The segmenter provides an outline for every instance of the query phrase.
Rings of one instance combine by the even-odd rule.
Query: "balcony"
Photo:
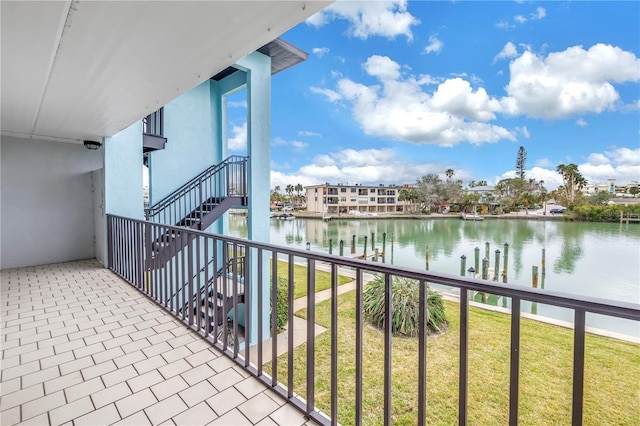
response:
[[[23,422],[60,424],[72,421],[76,424],[127,422],[222,424],[301,424],[318,423],[393,424],[400,414],[410,424],[426,424],[433,409],[434,384],[426,380],[434,374],[452,376],[457,386],[451,391],[449,409],[455,416],[435,423],[475,423],[477,412],[492,409],[496,401],[482,401],[479,409],[476,392],[486,384],[486,373],[470,370],[474,358],[493,356],[485,347],[490,343],[506,352],[501,385],[488,391],[490,395],[506,394],[507,416],[493,419],[497,423],[534,422],[536,406],[521,403],[539,366],[528,365],[527,329],[531,323],[523,312],[524,300],[573,311],[575,327],[566,330],[573,345],[565,385],[543,406],[559,401],[567,407],[557,423],[598,424],[589,405],[599,398],[591,380],[601,367],[589,359],[593,341],[584,319],[593,314],[640,321],[640,306],[495,283],[261,243],[119,217],[108,216],[110,272],[93,260],[2,271],[2,425]],[[438,359],[432,350],[444,337],[428,338],[422,321],[416,340],[392,337],[389,326],[380,331],[369,330],[362,313],[363,290],[374,273],[390,283],[393,276],[417,279],[423,290],[426,284],[447,286],[459,294],[453,303],[457,357],[445,360],[449,368],[437,371]],[[298,265],[306,268],[307,298],[294,300],[293,286],[286,286],[289,325],[282,334],[274,335],[274,318],[269,319],[269,306],[278,307],[277,288],[267,289],[282,273],[291,283]],[[479,293],[509,298],[511,308],[501,311],[508,324],[506,333],[477,336],[478,312],[472,300]],[[144,234],[160,235],[170,231],[184,234],[189,242],[179,256],[168,262],[154,258]],[[245,315],[242,321],[220,321],[199,295],[223,293],[226,309]],[[397,411],[397,387],[407,388],[396,376],[403,366],[409,365],[414,382],[406,402],[414,407],[403,414]],[[343,296],[354,299],[348,326],[355,336],[352,340],[338,332],[338,303]],[[245,310],[239,311],[238,291],[240,263],[235,253],[244,253],[247,270],[272,270],[243,282]],[[601,401],[609,411],[639,404],[633,397],[621,397],[613,401]],[[399,363],[398,342],[416,345],[411,357]],[[323,270],[330,278],[329,289],[316,293],[319,280],[312,271]],[[222,281],[207,279],[218,271],[220,265],[230,265],[231,274],[224,274]],[[366,385],[372,374],[380,375],[374,396]],[[380,352],[381,364],[371,366],[370,351]],[[340,385],[348,384],[347,398],[339,397]],[[425,291],[421,290],[420,309],[426,313]],[[317,325],[329,311],[328,329]],[[370,419],[370,412],[380,409],[379,422]],[[305,319],[293,316],[295,311],[305,308]],[[348,375],[339,375],[344,362],[349,364]],[[542,357],[554,372],[554,358]],[[348,276],[352,282],[338,286],[342,276]],[[619,389],[637,396],[635,384],[631,389]],[[391,299],[391,287],[386,285],[385,298]],[[352,348],[353,355],[343,356],[346,347]]]
[[[470,368],[470,360],[481,357],[490,342],[506,353],[501,388],[488,393],[504,394],[504,423],[515,424],[522,418],[535,418],[535,409],[520,402],[522,383],[531,380],[531,358],[519,354],[528,350],[527,337],[531,321],[523,311],[527,303],[544,304],[571,311],[574,319],[573,329],[566,332],[571,346],[570,364],[566,367],[568,384],[557,398],[566,409],[561,422],[583,425],[585,399],[592,401],[597,390],[590,385],[599,366],[588,357],[593,343],[591,333],[587,332],[586,318],[594,314],[640,322],[640,305],[622,302],[615,302],[481,280],[423,271],[345,257],[333,256],[188,230],[190,244],[181,259],[161,265],[147,264],[143,222],[110,216],[109,224],[111,268],[179,318],[184,324],[237,363],[248,373],[274,390],[307,417],[321,424],[373,422],[391,424],[396,415],[408,416],[410,424],[426,424],[430,411],[427,375],[440,375],[428,369],[426,328],[422,322],[412,354],[399,365],[393,355],[399,339],[392,336],[390,326],[376,334],[377,343],[365,342],[368,328],[362,313],[363,289],[372,275],[380,276],[389,284],[395,276],[419,281],[422,295],[420,310],[426,313],[425,284],[447,287],[457,294],[452,320],[456,323],[457,339],[455,360],[449,359],[447,371],[457,371],[456,388],[449,405],[460,424],[474,423],[480,406],[475,394],[486,380]],[[231,285],[221,285],[205,278],[217,269],[215,265],[202,276],[198,273],[210,257],[225,265],[229,257],[223,247],[233,247],[232,253],[242,250],[246,255],[245,262],[256,270],[272,270],[267,274],[258,274],[244,283],[246,307],[238,311],[239,303],[227,306],[235,312],[244,312],[242,321],[226,321],[213,318],[200,299],[187,297],[177,302],[164,296],[187,286],[187,294],[209,294],[214,287],[235,289],[237,279],[230,275]],[[288,318],[289,325],[299,321],[293,314],[293,310],[306,309],[304,330],[287,328],[286,337],[273,335],[275,316],[270,319],[269,306],[278,306],[276,288],[267,289],[282,272],[290,283],[294,281],[294,268],[297,264],[306,268],[306,300],[294,304],[293,285],[287,286]],[[501,311],[509,325],[506,334],[479,339],[474,324],[479,315],[473,301],[479,295],[492,295],[509,301],[509,308]],[[353,320],[353,338],[338,335],[338,294],[343,290],[337,283],[342,275],[352,276]],[[396,412],[395,391],[407,385],[393,380],[398,368],[411,364],[416,387],[407,399],[413,406],[402,412]],[[326,290],[330,305],[330,318],[326,321],[327,308],[315,307],[322,297],[316,293],[316,276],[307,272],[322,269],[330,274],[330,288]],[[377,373],[381,377],[375,381],[379,395],[372,400],[365,378]],[[380,351],[381,363],[374,367],[365,355],[375,348]],[[162,233],[179,228],[149,224],[146,232]],[[338,397],[338,382],[349,385],[348,397]],[[618,397],[623,405],[633,406],[633,397],[627,393]],[[320,316],[328,328],[323,336],[316,337]],[[237,343],[247,336],[250,344],[231,345],[224,336]],[[593,423],[593,407],[589,404],[586,423]],[[372,421],[369,415],[379,407],[381,416]],[[299,338],[307,344],[297,349],[292,345]],[[386,300],[391,300],[391,285],[385,289]],[[338,356],[346,350],[354,356]],[[633,370],[628,372],[635,378],[639,371]],[[150,277],[144,273],[147,268],[153,271]],[[339,362],[350,364],[339,369]],[[601,410],[610,408],[607,402]],[[393,313],[387,310],[388,320]]]

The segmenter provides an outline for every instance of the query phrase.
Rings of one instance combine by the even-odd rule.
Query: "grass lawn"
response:
[[[522,318],[521,324],[519,424],[569,424],[571,416],[573,337],[571,330]],[[584,425],[640,425],[640,345],[588,334],[586,339]],[[470,424],[508,424],[510,319],[508,315],[471,308],[469,342],[469,388],[468,419]],[[457,423],[459,323],[457,303],[445,302],[450,329],[442,336],[429,338],[427,352],[427,407],[429,424],[448,425]],[[339,338],[338,421],[346,425],[354,424],[355,386],[355,292],[349,292],[339,298],[338,334]],[[392,351],[393,361],[393,424],[416,425],[417,405],[418,344],[416,339],[394,338]],[[383,334],[370,327],[365,327],[363,339],[363,424],[383,424]],[[330,333],[326,332],[316,338],[315,371],[316,407],[330,413]],[[306,364],[306,344],[295,349],[294,392],[305,396]],[[316,305],[316,322],[330,329],[330,300]],[[286,354],[278,359],[278,380],[286,383]],[[303,309],[296,314],[304,317],[306,313]]]
[[[295,264],[294,267],[294,300],[307,295],[307,270],[306,266]],[[325,290],[331,287],[331,273],[324,271],[316,270],[315,281],[316,292]],[[281,278],[288,279],[288,263],[283,261],[278,261],[278,277]],[[338,275],[338,285],[340,285],[353,281],[352,278],[342,275]]]

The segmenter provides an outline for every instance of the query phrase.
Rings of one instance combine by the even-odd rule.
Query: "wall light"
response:
[[[102,145],[101,143],[97,141],[85,140],[84,143],[84,145],[87,149],[92,150],[98,150],[101,146]]]

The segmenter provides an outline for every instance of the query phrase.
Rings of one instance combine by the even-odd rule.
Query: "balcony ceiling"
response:
[[[40,2],[0,1],[1,23],[1,130],[3,135],[72,142],[111,136],[223,70],[245,55],[267,44],[289,29],[329,4],[333,0],[308,1],[110,2],[44,1]]]

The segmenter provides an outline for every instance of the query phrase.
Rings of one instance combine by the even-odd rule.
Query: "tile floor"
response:
[[[1,271],[1,332],[0,425],[7,426],[16,424],[55,425],[98,425],[115,424],[138,425],[160,424],[169,425],[305,425],[313,423],[273,392],[160,308],[95,260],[88,260]]]

